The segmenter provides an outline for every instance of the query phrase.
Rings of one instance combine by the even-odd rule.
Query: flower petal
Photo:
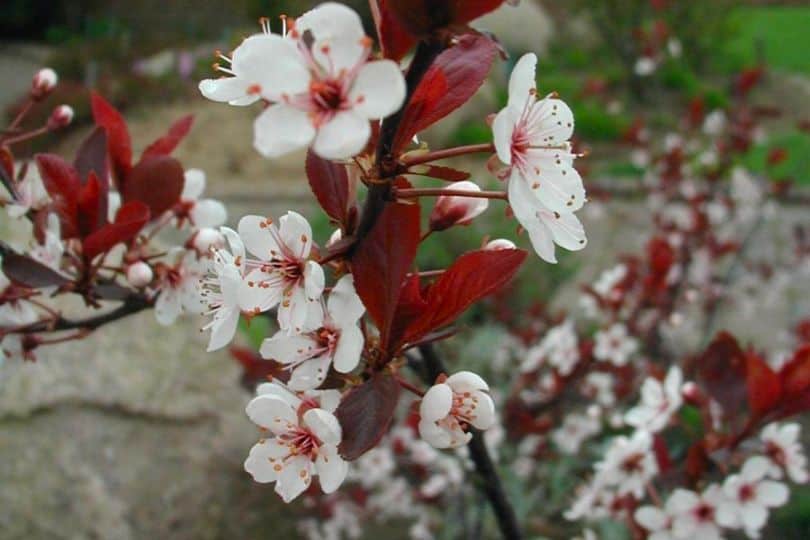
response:
[[[276,481],[275,491],[280,495],[285,503],[289,503],[307,489],[310,485],[312,476],[311,472],[312,464],[309,457],[303,456],[298,456],[286,462]]]
[[[203,80],[199,83],[198,87],[202,95],[208,99],[219,102],[225,102],[235,106],[244,106],[249,105],[257,101],[261,97],[257,94],[248,94],[247,89],[248,85],[247,81],[234,77],[224,77],[216,79],[207,79]]]
[[[181,195],[181,199],[188,200],[196,200],[203,194],[206,184],[206,180],[204,171],[197,169],[189,169],[185,171],[183,189]]]
[[[338,327],[353,326],[358,319],[363,315],[365,308],[356,292],[352,274],[347,274],[339,279],[331,291],[327,304],[327,309],[331,317]]]
[[[478,375],[470,371],[460,371],[448,377],[445,383],[452,388],[453,392],[461,393],[469,391],[480,390],[488,391],[489,388],[486,382]]]
[[[358,365],[363,348],[364,342],[364,337],[362,332],[358,326],[354,325],[342,327],[338,342],[335,350],[333,362],[336,371],[343,373],[347,373],[353,370]]]
[[[369,121],[351,111],[344,111],[338,113],[328,122],[319,129],[313,145],[313,150],[320,156],[327,159],[346,159],[357,155],[367,144],[371,131]]]
[[[519,111],[523,109],[529,96],[533,94],[536,87],[536,72],[537,56],[533,53],[527,53],[522,56],[516,64],[510,76],[508,91],[508,107],[513,108]]]
[[[293,257],[303,260],[309,256],[312,243],[312,230],[310,225],[306,219],[295,211],[288,211],[285,215],[280,218],[278,229],[281,240]]]
[[[254,481],[261,483],[268,483],[276,480],[281,466],[281,460],[288,455],[289,451],[288,447],[274,438],[270,438],[259,442],[252,447],[247,458],[244,463],[244,469],[253,477]]]
[[[269,228],[275,225],[268,224],[269,220],[265,217],[254,215],[248,215],[241,218],[238,225],[238,234],[248,251],[261,260],[267,260],[281,253],[281,249],[275,239]]]
[[[401,71],[396,63],[390,60],[380,60],[367,63],[360,70],[349,93],[349,99],[355,113],[368,119],[378,119],[386,117],[396,112],[403,104],[406,92],[405,82]]]
[[[422,398],[420,405],[419,414],[423,421],[434,422],[447,416],[451,410],[453,397],[453,393],[451,387],[446,384],[436,384],[429,389]]]
[[[321,487],[324,493],[332,493],[338,489],[345,479],[348,471],[348,463],[342,459],[337,450],[337,446],[328,444],[320,447],[315,464],[318,474]]]
[[[297,363],[320,354],[320,348],[317,342],[309,336],[301,335],[289,335],[285,332],[281,331],[276,333],[273,337],[265,339],[262,343],[260,349],[260,353],[263,358],[273,360],[285,364]]]
[[[329,445],[336,445],[340,443],[342,438],[342,432],[340,424],[334,415],[322,409],[315,408],[307,410],[303,417],[303,422],[318,439],[323,443]]]
[[[331,359],[329,355],[326,354],[304,361],[293,370],[288,385],[292,390],[301,391],[316,389],[321,385],[327,376]]]
[[[279,397],[272,395],[259,395],[251,400],[246,407],[246,412],[248,416],[254,423],[271,431],[276,434],[282,434],[287,432],[298,425],[298,419],[295,411],[288,402]]]
[[[311,121],[307,112],[284,104],[276,104],[268,107],[257,117],[254,123],[254,146],[257,151],[268,158],[276,158],[306,147],[311,143],[316,134],[315,128]]]
[[[259,93],[263,97],[271,101],[279,101],[286,95],[295,95],[307,91],[311,77],[304,58],[295,43],[275,34],[258,34],[245,39],[234,52],[232,60],[232,69],[238,78],[246,82],[246,88],[254,87],[252,93]]]
[[[227,211],[223,203],[217,200],[211,199],[203,199],[196,202],[190,213],[190,216],[195,226],[199,228],[212,228],[221,226],[227,221]]]

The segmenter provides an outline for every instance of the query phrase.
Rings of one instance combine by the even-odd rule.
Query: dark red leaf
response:
[[[184,184],[184,171],[182,166],[176,159],[166,156],[153,156],[141,160],[131,171],[121,193],[123,202],[140,201],[147,205],[153,219],[157,219],[166,211],[173,207],[179,200]]]
[[[141,159],[151,156],[169,155],[188,134],[193,124],[194,119],[193,115],[187,115],[174,123],[170,128],[166,135],[158,139],[146,148],[142,154]]]
[[[109,184],[109,170],[107,148],[107,138],[105,130],[98,126],[85,140],[78,152],[74,164],[79,176],[80,182],[88,183],[93,172],[98,183],[98,195],[95,200],[96,208],[92,211],[97,218],[93,220],[95,228],[102,226],[107,220]]]
[[[413,262],[420,239],[419,221],[420,217],[420,208],[417,204],[390,203],[384,209],[372,229],[355,250],[351,262],[356,289],[368,312],[380,331],[382,349],[386,348],[392,320],[407,273]]]
[[[377,0],[370,2],[371,11],[375,24],[380,44],[384,57],[398,61],[402,59],[405,55],[416,43],[416,38],[405,29],[387,6],[388,0]]]
[[[463,24],[471,21],[496,9],[504,3],[504,0],[451,0],[453,5],[453,24]]]
[[[0,174],[6,183],[12,183],[14,178],[14,157],[10,149],[5,146],[0,146]]]
[[[425,36],[437,30],[453,26],[461,26],[495,9],[502,4],[504,0],[387,0],[392,14],[405,30],[416,36]]]
[[[127,242],[134,238],[142,228],[149,220],[150,213],[148,207],[140,201],[129,201],[121,206],[116,215],[115,222],[106,225],[83,240],[83,254],[87,260],[93,259],[96,255],[106,252],[117,244]]]
[[[39,288],[53,286],[59,286],[69,282],[70,280],[48,267],[29,257],[18,254],[10,250],[2,249],[2,269],[4,274],[13,282],[32,288]]]
[[[416,319],[409,327],[403,337],[405,341],[411,342],[431,331],[451,323],[471,305],[482,298],[497,291],[511,280],[527,256],[527,251],[516,249],[507,250],[480,250],[467,253],[458,258],[439,278],[428,291],[426,297],[427,305],[422,316]]]
[[[99,200],[101,196],[101,184],[95,172],[90,172],[88,180],[84,186],[79,190],[77,205],[77,220],[80,236],[85,237],[106,224],[106,215],[99,214],[100,206]]]
[[[387,431],[392,419],[399,398],[400,386],[391,374],[377,373],[361,385],[350,390],[342,399],[335,414],[342,428],[342,441],[339,447],[340,454],[347,460],[354,460],[376,445]]]
[[[306,161],[306,172],[312,192],[327,215],[344,226],[347,219],[347,213],[350,202],[350,187],[348,175],[345,165],[333,162],[320,157],[310,150],[307,154]]]
[[[780,377],[782,381],[784,395],[786,400],[797,399],[801,397],[807,397],[810,392],[810,344],[805,344],[796,351],[791,359],[780,371]]]
[[[109,151],[119,188],[132,167],[132,153],[130,137],[125,120],[117,109],[96,92],[91,92],[91,105],[94,119],[96,124],[103,127],[107,133]]]
[[[653,437],[653,449],[658,466],[658,468],[661,473],[665,473],[672,468],[672,459],[665,440],[660,434],[655,434]]]
[[[73,167],[59,156],[51,154],[38,154],[35,158],[44,186],[52,200],[52,207],[59,217],[61,224],[61,233],[63,238],[71,238],[79,235],[77,216],[78,195],[81,188],[80,180],[76,171]]]
[[[711,397],[718,402],[727,416],[733,416],[744,410],[747,399],[746,374],[746,356],[733,336],[727,332],[720,332],[709,345],[697,360],[696,369],[697,379]]]
[[[486,78],[498,49],[497,45],[486,36],[478,34],[468,34],[460,37],[457,45],[446,50],[439,55],[420,82],[408,104],[395,139],[394,148],[401,149],[418,133],[450,113],[468,101],[480,87]]]
[[[777,374],[773,372],[764,360],[753,352],[749,352],[746,357],[746,381],[748,396],[748,404],[753,414],[758,418],[764,416],[778,405],[782,394],[782,385]]]
[[[230,354],[241,366],[243,371],[240,383],[252,392],[259,383],[266,382],[271,379],[277,379],[283,382],[288,382],[290,375],[290,371],[286,369],[284,365],[272,360],[262,358],[260,354],[255,350],[250,348],[237,346],[232,346],[229,350]]]

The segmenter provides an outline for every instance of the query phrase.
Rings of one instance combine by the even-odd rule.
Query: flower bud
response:
[[[74,115],[73,108],[67,105],[60,105],[55,108],[48,119],[47,124],[48,129],[53,131],[67,126],[72,122]]]
[[[693,382],[689,381],[684,384],[681,389],[681,393],[686,402],[693,405],[700,406],[705,402],[705,397],[699,386]]]
[[[140,288],[144,287],[150,283],[154,276],[152,268],[146,263],[141,260],[130,265],[127,269],[126,275],[129,284],[136,288]]]
[[[430,217],[430,228],[434,231],[444,230],[454,225],[466,225],[488,208],[488,202],[487,198],[467,197],[456,195],[443,195],[438,198]],[[447,185],[447,189],[457,191],[480,192],[481,190],[475,183],[468,181],[462,181]]]
[[[492,251],[511,249],[516,249],[516,245],[511,241],[507,239],[495,239],[490,241],[484,246],[483,250],[494,250]]]
[[[40,100],[43,99],[53,91],[58,81],[58,77],[55,71],[50,68],[43,68],[35,74],[32,80],[31,97],[36,100]]]
[[[201,228],[192,236],[189,243],[199,254],[204,255],[209,253],[211,249],[222,249],[225,245],[225,238],[222,233],[212,228]]]

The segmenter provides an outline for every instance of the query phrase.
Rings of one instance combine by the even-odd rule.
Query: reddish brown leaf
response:
[[[408,170],[408,174],[414,174],[442,180],[449,182],[458,182],[470,178],[471,174],[465,171],[458,170],[450,167],[433,165],[418,165],[412,167]]]
[[[387,0],[392,15],[408,33],[418,36],[425,36],[437,30],[453,26],[461,26],[495,9],[502,4],[504,0]]]
[[[432,331],[451,323],[475,302],[488,295],[493,293],[509,282],[517,272],[527,255],[527,251],[516,249],[508,250],[480,250],[467,253],[458,258],[441,276],[427,292],[424,315],[416,319],[409,327],[403,337],[405,341],[411,342]]]
[[[141,160],[147,157],[153,156],[170,155],[179,144],[188,134],[193,124],[194,119],[193,115],[187,115],[174,123],[166,134],[149,145],[142,154]]]
[[[395,139],[394,148],[401,149],[418,133],[449,114],[470,99],[480,87],[486,78],[497,52],[497,45],[485,35],[468,34],[460,37],[457,45],[444,51],[438,56],[417,87],[408,104]]]
[[[389,0],[374,0],[370,2],[371,11],[377,31],[379,41],[384,57],[398,61],[402,59],[405,55],[415,44],[416,38],[407,31],[393,14],[387,4]]]
[[[467,23],[484,15],[496,9],[504,3],[504,0],[452,0],[453,8],[453,24],[462,24]]]
[[[354,252],[351,262],[356,289],[368,312],[380,331],[382,348],[386,348],[392,320],[408,270],[413,262],[420,238],[419,224],[420,208],[416,204],[388,203],[374,226]]]
[[[778,405],[782,394],[782,385],[777,374],[773,372],[764,360],[753,352],[749,352],[746,357],[746,381],[749,407],[755,416],[760,417],[765,415]]]
[[[154,156],[143,159],[131,170],[121,194],[123,202],[134,201],[141,201],[147,205],[153,219],[157,219],[166,211],[173,207],[179,200],[184,184],[184,171],[182,166],[176,159],[166,156]]]
[[[50,268],[29,257],[18,254],[8,249],[2,249],[2,269],[4,274],[11,280],[16,283],[32,288],[39,288],[53,286],[59,286],[71,281],[66,277],[61,275]]]
[[[347,219],[347,213],[350,202],[350,188],[348,175],[345,165],[333,162],[320,157],[310,150],[307,154],[306,161],[306,172],[312,192],[327,215],[344,226]]]
[[[108,202],[109,184],[109,170],[107,150],[107,138],[105,130],[101,127],[97,127],[85,140],[80,148],[74,161],[74,166],[78,173],[80,181],[86,184],[90,181],[91,172],[98,182],[98,194],[95,200],[96,205],[92,211],[95,217],[92,221],[94,229],[106,223]],[[81,213],[78,219],[82,219]]]
[[[10,149],[5,146],[0,146],[0,174],[7,183],[12,183],[14,176],[14,157]]]
[[[148,221],[150,216],[149,209],[142,201],[129,201],[121,206],[116,215],[115,222],[106,225],[83,240],[83,254],[87,260],[91,260],[97,255],[107,251],[118,244],[127,242],[134,238]]]
[[[120,188],[132,165],[132,153],[130,137],[125,120],[117,109],[96,92],[91,92],[91,105],[94,119],[96,124],[103,127],[107,131],[108,148],[118,183]]]
[[[79,235],[77,216],[78,195],[81,188],[80,181],[76,170],[59,156],[51,154],[38,154],[35,158],[44,186],[52,200],[52,208],[60,218],[61,226],[61,233],[63,238],[71,238]]]
[[[400,387],[392,375],[385,373],[377,373],[361,385],[350,390],[342,399],[335,414],[342,428],[342,441],[339,447],[340,454],[347,460],[354,460],[376,445],[387,431],[393,417],[399,397]]]
[[[77,223],[81,237],[86,237],[106,223],[106,215],[101,215],[99,211],[100,209],[99,199],[101,195],[101,185],[95,173],[91,171],[88,179],[84,186],[79,190],[77,205]]]
[[[780,374],[785,399],[789,402],[793,400],[805,399],[810,401],[810,344],[805,344],[796,351],[790,361],[781,369]]]
[[[241,381],[242,385],[252,392],[259,383],[266,382],[271,379],[277,379],[283,382],[288,382],[290,375],[290,371],[286,369],[284,365],[272,360],[262,358],[258,352],[251,348],[236,346],[232,346],[229,350],[230,354],[241,366],[243,370]]]
[[[720,332],[697,360],[696,371],[697,379],[705,389],[709,395],[718,402],[727,416],[733,416],[740,413],[744,409],[747,399],[746,374],[746,357],[735,338],[727,332]]]

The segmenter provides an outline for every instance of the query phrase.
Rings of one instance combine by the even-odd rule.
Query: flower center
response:
[[[315,80],[310,83],[310,93],[312,100],[315,105],[317,110],[322,113],[327,112],[333,112],[341,109],[345,101],[343,86],[339,80],[331,79],[325,80]]]
[[[714,517],[714,509],[712,506],[702,503],[693,510],[694,515],[698,521],[705,522],[713,521]]]
[[[624,459],[621,465],[622,470],[627,474],[638,473],[643,471],[642,462],[643,464],[644,455],[640,453],[634,453]]]
[[[756,492],[753,485],[749,484],[743,484],[739,489],[738,496],[741,502],[747,502],[751,500],[755,497]]]
[[[277,437],[288,446],[291,456],[296,456],[303,455],[312,458],[316,457],[321,442],[316,436],[306,429],[296,426],[289,431]]]

